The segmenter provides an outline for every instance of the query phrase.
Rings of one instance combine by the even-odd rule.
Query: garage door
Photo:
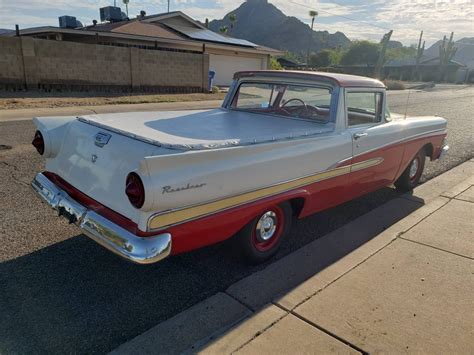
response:
[[[258,58],[250,58],[246,57],[230,56],[210,54],[210,62],[209,64],[210,70],[214,70],[216,74],[214,82],[215,85],[226,86],[230,85],[232,81],[234,73],[238,71],[253,70],[258,70],[262,69],[262,60]]]

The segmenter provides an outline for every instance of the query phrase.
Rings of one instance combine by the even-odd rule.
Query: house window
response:
[[[381,122],[383,107],[383,97],[381,92],[347,92],[347,107],[348,125],[351,126],[369,124]]]

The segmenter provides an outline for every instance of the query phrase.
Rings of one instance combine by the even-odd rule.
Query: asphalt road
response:
[[[29,144],[35,129],[30,121],[0,123],[0,353],[76,353],[87,354],[107,352],[164,320],[219,291],[223,291],[231,284],[265,266],[248,266],[236,259],[226,243],[167,259],[155,265],[139,266],[124,262],[79,233],[78,229],[67,224],[64,219],[60,219],[35,196],[28,185],[35,173],[43,169],[43,162]],[[427,164],[424,179],[431,178],[473,157],[473,137],[474,87],[457,90],[436,90],[429,92],[411,92],[407,109],[409,115],[439,115],[448,119],[450,154],[445,161]],[[363,214],[397,196],[397,192],[389,187],[327,211],[312,216],[296,223],[290,236],[277,256],[279,258],[345,224]],[[390,93],[391,109],[395,112],[405,112],[407,93]],[[11,145],[12,149],[2,150],[1,145]]]

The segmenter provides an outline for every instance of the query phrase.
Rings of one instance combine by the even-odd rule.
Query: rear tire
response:
[[[425,153],[424,149],[421,149],[410,162],[408,166],[402,174],[397,180],[394,184],[398,190],[406,192],[412,190],[418,183],[422,175],[425,163]]]
[[[292,216],[292,209],[289,202],[285,202],[267,208],[250,222],[235,236],[236,246],[238,250],[246,260],[252,263],[261,263],[267,260],[276,254],[283,240],[286,236],[291,228]]]

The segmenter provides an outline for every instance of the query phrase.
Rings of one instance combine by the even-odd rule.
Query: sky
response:
[[[309,10],[319,11],[315,24],[315,30],[326,30],[332,33],[338,31],[344,32],[350,39],[365,39],[379,41],[386,32],[393,28],[392,40],[396,40],[408,45],[417,43],[420,31],[424,30],[424,37],[428,46],[454,31],[456,40],[465,37],[474,37],[474,0],[376,0],[370,1],[354,0],[268,0],[287,15],[296,17],[306,23],[310,23]],[[80,1],[64,0],[0,0],[0,28],[14,29],[14,24],[19,24],[21,28],[50,25],[58,26],[58,15],[72,15],[85,24],[91,24],[93,19],[99,19],[99,7],[113,5],[114,0],[84,0]],[[196,19],[202,21],[206,18],[219,19],[240,5],[245,0],[170,0],[170,11],[179,10]],[[134,17],[143,9],[149,14],[167,12],[167,0],[129,0],[129,17]],[[116,0],[118,5],[125,9],[122,0]]]

